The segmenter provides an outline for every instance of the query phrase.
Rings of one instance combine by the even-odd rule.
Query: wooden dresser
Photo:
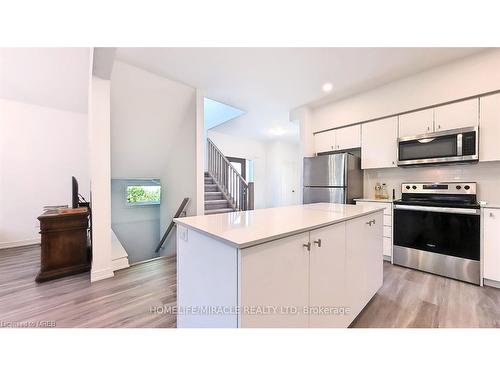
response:
[[[91,258],[89,249],[87,243],[87,238],[89,223],[89,212],[86,208],[83,212],[77,212],[61,213],[56,210],[48,210],[38,217],[40,223],[41,245],[41,266],[40,271],[36,278],[37,283],[61,277],[89,271]]]

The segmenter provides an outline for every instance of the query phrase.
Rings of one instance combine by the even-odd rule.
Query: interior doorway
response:
[[[246,159],[233,157],[227,157],[228,160],[241,176],[246,180],[247,180],[246,171]]]

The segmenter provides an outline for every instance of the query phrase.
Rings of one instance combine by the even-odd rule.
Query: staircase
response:
[[[205,174],[205,214],[212,214],[229,212],[234,211],[254,210],[254,186],[253,182],[247,182],[209,138],[207,138],[207,164],[208,170]]]
[[[220,213],[224,213],[236,211],[232,206],[229,201],[225,198],[223,193],[220,190],[218,186],[208,172],[205,172],[205,214],[207,215]]]

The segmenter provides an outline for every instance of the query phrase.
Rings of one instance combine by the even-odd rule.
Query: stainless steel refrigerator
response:
[[[326,202],[335,203],[354,203],[353,199],[363,197],[363,173],[361,169],[361,159],[354,155],[347,153],[339,153],[341,154],[324,155],[313,157],[305,157],[303,165],[304,169],[303,178],[303,204],[312,203]]]

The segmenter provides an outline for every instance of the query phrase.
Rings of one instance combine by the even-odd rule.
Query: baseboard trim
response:
[[[492,287],[500,289],[500,282],[498,281],[488,279],[484,278],[483,279],[483,285]]]
[[[91,282],[94,282],[113,277],[114,273],[112,268],[104,268],[106,269],[96,270],[92,269],[91,272]]]
[[[40,243],[40,238],[33,238],[35,239],[19,240],[20,241],[2,242],[0,244],[0,250],[3,249],[20,247],[34,245],[39,245]]]
[[[112,260],[112,267],[113,271],[115,271],[126,268],[130,267],[129,260],[128,262],[128,257],[121,257],[123,258],[119,258]]]

